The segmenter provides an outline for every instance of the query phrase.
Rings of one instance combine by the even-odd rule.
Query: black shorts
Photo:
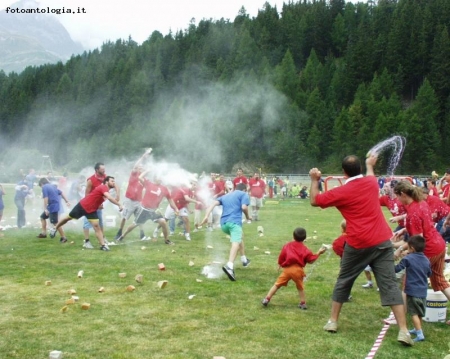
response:
[[[58,222],[58,212],[49,213],[49,215],[48,215],[44,212],[43,212],[40,217],[40,218],[44,220],[49,219],[50,219],[50,223],[55,224],[55,226]]]
[[[135,223],[139,225],[144,224],[147,220],[151,220],[155,222],[164,217],[159,213],[152,209],[148,209],[141,207],[141,208],[135,220]]]
[[[78,219],[84,216],[85,216],[88,221],[94,221],[99,219],[97,212],[97,210],[91,213],[87,213],[80,204],[81,203],[77,203],[74,207],[69,214],[69,217],[74,219]]]

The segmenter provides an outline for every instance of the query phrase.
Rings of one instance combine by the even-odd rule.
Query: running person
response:
[[[106,176],[102,184],[98,186],[93,190],[76,205],[66,217],[58,222],[55,228],[57,230],[73,219],[78,219],[84,216],[91,224],[94,230],[100,246],[100,250],[109,251],[109,248],[105,242],[102,229],[101,229],[99,224],[98,209],[105,200],[108,200],[112,203],[118,206],[120,211],[122,210],[122,206],[108,191],[116,186],[114,177]]]
[[[174,243],[168,239],[168,231],[167,222],[158,210],[158,208],[163,198],[167,199],[171,207],[177,210],[170,193],[167,187],[163,186],[158,178],[153,183],[144,177],[150,170],[146,170],[139,175],[139,180],[144,188],[144,194],[141,203],[139,212],[133,224],[128,227],[125,232],[116,240],[120,242],[126,237],[126,235],[138,226],[145,224],[149,219],[161,226],[162,228],[166,244],[172,245]],[[148,240],[149,238],[145,237],[141,240]]]

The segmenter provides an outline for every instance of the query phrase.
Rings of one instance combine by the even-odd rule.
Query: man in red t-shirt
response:
[[[133,213],[135,218],[136,218],[140,211],[141,206],[140,205],[143,195],[143,186],[139,180],[139,175],[143,172],[144,168],[141,164],[148,156],[153,149],[149,148],[144,153],[138,160],[134,165],[130,175],[123,205],[122,218],[119,229],[115,237],[115,241],[121,236],[125,223],[131,216]],[[140,227],[140,235],[141,241],[145,236],[142,224]]]
[[[168,201],[170,206],[176,210],[176,207],[169,191],[161,182],[159,178],[157,178],[152,182],[145,178],[149,170],[146,170],[139,175],[139,180],[144,189],[144,194],[141,203],[139,213],[136,217],[134,223],[127,228],[125,232],[116,240],[120,242],[123,240],[128,233],[138,226],[145,224],[148,220],[152,220],[153,222],[159,224],[157,228],[162,227],[164,238],[166,244],[173,245],[174,243],[168,239],[169,234],[166,220],[158,210],[160,204],[165,197]],[[149,240],[149,238],[144,236],[141,240]]]
[[[87,179],[85,191],[85,196],[86,196],[97,187],[101,185],[106,177],[105,170],[105,166],[102,162],[97,162],[94,167],[95,173]],[[89,239],[89,229],[93,227],[91,223],[84,217],[83,224],[83,230],[85,237],[83,247],[87,249],[92,249],[93,247]],[[103,226],[103,218],[102,214],[103,204],[100,204],[97,210],[98,211],[99,225],[104,237]],[[118,203],[120,200],[120,191],[119,187],[116,183],[113,187],[115,191],[115,199]]]
[[[72,219],[78,219],[84,216],[87,220],[91,223],[101,247],[100,250],[108,251],[110,249],[105,242],[102,229],[101,229],[99,224],[98,209],[106,199],[118,206],[120,211],[122,210],[122,206],[115,198],[114,199],[108,191],[116,186],[114,177],[106,176],[102,184],[99,185],[80,201],[71,211],[68,216],[58,222],[55,228],[56,230],[64,225]]]
[[[360,160],[355,156],[347,156],[342,163],[344,174],[348,178],[343,186],[337,187],[323,193],[319,193],[319,181],[322,173],[316,168],[311,169],[309,173],[311,179],[310,200],[312,206],[318,206],[322,208],[335,207],[340,211],[346,221],[346,228],[347,238],[339,274],[333,291],[331,315],[329,320],[323,329],[329,332],[337,332],[337,323],[342,306],[348,299],[355,279],[359,276],[366,266],[370,264],[378,284],[382,305],[391,307],[400,329],[397,340],[404,345],[410,346],[414,344],[406,325],[405,311],[401,292],[397,285],[391,241],[392,233],[385,219],[379,203],[379,189],[373,168],[378,158],[370,153],[366,160],[366,178],[362,174],[362,168]]]
[[[237,172],[237,176],[233,179],[233,190],[235,190],[237,185],[242,183],[246,185],[246,186],[248,190],[248,181],[247,177],[243,175],[243,171],[242,168],[238,168]]]
[[[193,191],[189,188],[185,186],[181,186],[179,187],[175,187],[172,191],[172,197],[177,209],[175,209],[169,205],[167,208],[164,216],[167,221],[174,220],[177,215],[180,217],[183,222],[184,226],[184,235],[186,240],[191,241],[190,232],[189,212],[188,205],[190,203],[194,203],[199,205],[203,204],[201,202],[193,198]],[[192,181],[191,186],[195,188],[196,183]]]
[[[253,177],[249,180],[250,194],[250,203],[252,210],[252,221],[259,221],[259,210],[262,206],[263,202],[263,198],[266,193],[265,192],[266,185],[264,181],[260,178],[260,174],[257,172],[255,172]]]

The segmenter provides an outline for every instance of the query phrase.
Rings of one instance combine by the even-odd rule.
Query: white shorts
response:
[[[135,201],[128,198],[125,198],[124,202],[123,203],[122,218],[124,218],[128,220],[131,216],[133,213],[136,218],[139,213],[141,206],[139,201]]]
[[[260,207],[258,208],[262,207],[262,201],[263,203],[262,198],[252,197],[250,197],[250,205],[253,207]]]
[[[166,209],[164,216],[167,220],[169,220],[173,218],[175,218],[175,212],[171,206],[170,208],[170,204]],[[178,216],[183,217],[187,217],[189,216],[189,212],[187,208],[185,207],[183,208],[178,210],[179,213]]]

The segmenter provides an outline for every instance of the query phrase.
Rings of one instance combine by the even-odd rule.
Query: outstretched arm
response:
[[[148,148],[144,153],[137,161],[134,165],[133,167],[133,171],[137,171],[139,166],[140,166],[143,160],[148,157],[148,155],[152,152],[152,148]]]

